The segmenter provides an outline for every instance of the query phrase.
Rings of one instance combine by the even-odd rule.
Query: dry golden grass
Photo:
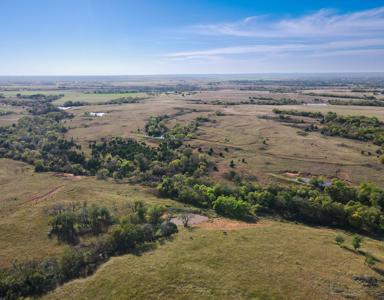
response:
[[[139,256],[129,255],[113,258],[105,264],[91,277],[72,281],[49,294],[43,299],[228,299],[343,299],[348,296],[353,296],[357,299],[374,299],[373,295],[381,292],[380,288],[366,289],[353,280],[353,276],[364,274],[377,277],[377,274],[367,267],[362,256],[341,248],[334,243],[336,231],[273,221],[268,221],[261,226],[225,231],[220,229],[196,228],[189,230],[182,229],[173,240]],[[368,250],[378,257],[383,258],[382,246],[376,241],[369,240],[363,246],[364,250]],[[347,243],[351,242],[348,236]]]
[[[250,226],[242,226],[223,219],[188,230],[182,230],[174,239],[141,256],[129,255],[114,258],[105,264],[91,277],[72,281],[48,295],[47,299],[300,299],[340,299],[353,296],[358,299],[372,299],[382,288],[367,289],[352,279],[354,275],[378,275],[365,265],[363,256],[339,247],[334,242],[337,231],[269,220]],[[216,122],[202,124],[195,139],[186,142],[207,152],[211,146],[215,152],[212,158],[218,163],[219,171],[212,174],[217,179],[230,170],[229,163],[234,159],[236,166],[233,170],[241,174],[255,176],[262,183],[277,181],[287,171],[305,174],[335,176],[356,184],[365,181],[372,181],[384,188],[383,167],[374,156],[362,156],[361,150],[374,152],[377,148],[371,144],[312,133],[305,136],[297,134],[298,129],[286,126],[274,120],[261,118],[273,115],[272,108],[327,112],[331,110],[341,114],[376,116],[384,121],[384,111],[374,107],[310,106],[266,106],[250,105],[226,106],[194,104],[191,99],[239,101],[269,93],[257,91],[248,92],[229,89],[222,91],[203,92],[192,95],[160,94],[136,104],[88,106],[72,110],[75,118],[65,121],[70,130],[67,135],[86,147],[89,141],[105,137],[120,136],[147,140],[142,131],[149,116],[165,114],[172,115],[183,109],[188,109],[167,123],[170,127],[177,122],[186,123],[203,114]],[[50,173],[34,173],[33,168],[23,163],[0,158],[0,267],[8,266],[13,260],[40,259],[62,251],[63,246],[47,238],[48,218],[46,210],[54,205],[85,201],[109,207],[115,215],[122,213],[126,204],[136,200],[152,203],[161,203],[174,207],[183,207],[181,203],[156,197],[143,187],[96,180],[92,177],[66,178]],[[381,241],[365,238],[363,249],[384,262],[384,249]],[[314,97],[289,93],[270,93],[272,98],[289,97],[307,101]],[[12,124],[20,114],[0,117],[0,125]],[[84,118],[84,112],[106,112],[104,117]],[[225,116],[215,116],[216,111],[223,112]],[[352,235],[345,233],[349,245]],[[384,268],[382,261],[377,267]],[[226,157],[220,158],[219,152]]]
[[[183,205],[172,200],[160,199],[150,193],[147,189],[137,186],[116,183],[112,181],[99,181],[92,177],[72,178],[57,177],[54,173],[34,173],[32,168],[26,164],[5,159],[0,159],[0,185],[1,189],[0,202],[0,266],[6,266],[15,260],[22,260],[39,259],[56,253],[62,249],[62,245],[58,244],[55,239],[50,240],[47,235],[49,228],[47,210],[58,204],[68,205],[77,202],[81,203],[86,201],[89,205],[94,204],[109,207],[116,216],[122,213],[127,204],[139,200],[149,204],[158,203],[174,207],[182,207]]]

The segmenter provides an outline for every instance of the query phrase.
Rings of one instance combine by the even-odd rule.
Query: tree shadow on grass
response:
[[[340,248],[344,249],[354,254],[360,255],[365,257],[369,254],[375,262],[382,262],[381,260],[369,253],[365,251],[361,250],[356,250],[352,249],[345,245],[340,245]]]
[[[136,256],[142,256],[144,253],[158,249],[157,248],[157,243],[155,242],[149,242],[138,246],[132,250],[129,254],[132,254]]]
[[[372,267],[370,268],[378,274],[382,276],[384,276],[384,270],[380,268],[376,267]]]

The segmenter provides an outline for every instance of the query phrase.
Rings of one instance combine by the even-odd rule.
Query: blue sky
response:
[[[319,1],[235,1],[183,0],[175,1],[163,0],[141,1],[119,0],[50,0],[42,1],[0,0],[0,75],[98,75],[223,73],[348,72],[384,72],[384,1],[371,0]]]

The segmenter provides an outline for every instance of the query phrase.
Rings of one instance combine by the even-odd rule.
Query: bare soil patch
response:
[[[189,220],[188,224],[191,225],[196,225],[201,223],[206,222],[209,220],[207,216],[196,214],[190,213],[192,214],[188,214],[189,218]],[[182,218],[179,216],[172,218],[171,221],[172,222],[177,225],[183,225]]]
[[[198,224],[198,227],[206,228],[211,229],[216,229],[233,230],[247,228],[251,227],[264,226],[266,222],[262,222],[252,223],[242,221],[226,219],[224,218],[214,218],[202,223]]]
[[[54,174],[53,175],[53,176],[65,179],[80,179],[83,177],[81,176],[75,175],[71,173],[56,173]]]

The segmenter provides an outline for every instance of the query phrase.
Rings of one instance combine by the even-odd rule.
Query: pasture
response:
[[[352,232],[322,227],[316,227],[285,221],[274,215],[260,215],[256,223],[246,223],[218,216],[213,210],[196,207],[158,196],[153,185],[131,184],[126,180],[97,180],[95,176],[80,176],[51,172],[35,173],[34,167],[23,162],[1,158],[0,166],[0,267],[7,268],[15,261],[39,260],[62,253],[68,246],[48,237],[49,210],[56,206],[77,203],[95,204],[106,207],[116,216],[122,216],[138,199],[148,205],[161,204],[172,210],[189,211],[193,210],[208,216],[210,220],[187,229],[179,225],[179,233],[169,240],[152,244],[148,251],[111,258],[89,277],[74,280],[43,296],[44,299],[187,299],[374,299],[384,294],[381,275],[365,263],[362,253],[369,252],[376,258],[376,268],[384,269],[384,249],[380,238],[365,235],[360,253],[351,249]],[[89,142],[116,137],[132,138],[156,147],[162,140],[148,137],[144,128],[150,117],[167,115],[163,123],[170,129],[177,123],[186,125],[200,118],[199,126],[193,137],[184,141],[195,152],[205,153],[217,166],[208,173],[213,181],[234,185],[228,176],[232,171],[248,182],[265,185],[272,183],[286,185],[294,183],[297,177],[323,176],[328,179],[337,178],[355,186],[363,182],[372,182],[384,189],[384,166],[375,153],[378,147],[370,142],[323,135],[319,132],[304,132],[301,128],[284,124],[273,114],[273,109],[308,111],[326,113],[332,111],[339,115],[374,116],[384,123],[384,108],[371,106],[345,106],[328,104],[329,94],[360,99],[366,96],[374,96],[381,101],[382,95],[368,89],[354,92],[352,88],[338,88],[294,87],[271,83],[246,89],[238,83],[228,82],[217,83],[218,88],[212,88],[208,81],[192,81],[201,88],[193,91],[143,93],[95,93],[89,91],[93,84],[81,89],[80,83],[74,83],[64,90],[50,86],[8,88],[0,92],[7,97],[14,97],[17,93],[28,94],[65,95],[52,104],[59,106],[70,100],[92,104],[67,109],[72,116],[61,121],[67,129],[64,136],[79,144],[86,157],[90,156]],[[11,126],[24,116],[30,116],[26,107],[6,106],[15,113],[0,117],[0,126]],[[251,98],[298,99],[302,105],[264,105],[248,103]],[[128,96],[144,98],[138,103],[114,104],[101,104],[107,101]],[[366,286],[357,280],[359,276],[371,276],[379,279],[377,286]],[[340,247],[334,242],[337,234],[345,236],[345,248]],[[153,85],[157,87],[172,86],[174,82],[160,81]],[[107,86],[131,87],[133,83],[118,82]],[[89,113],[103,113],[99,116],[93,116]]]

